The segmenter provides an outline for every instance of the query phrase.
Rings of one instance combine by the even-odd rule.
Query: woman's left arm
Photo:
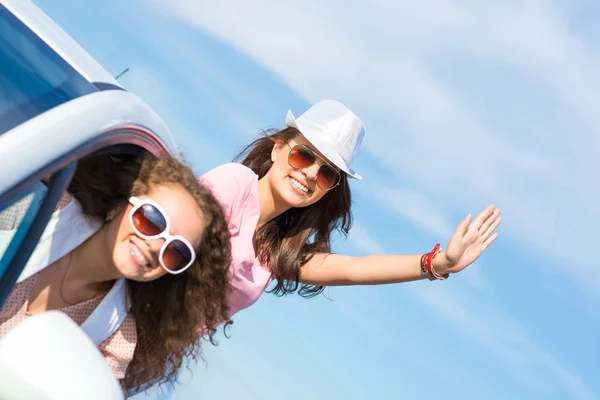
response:
[[[421,255],[370,255],[362,257],[354,257],[335,254],[319,253],[301,267],[300,282],[308,284],[325,286],[362,285],[372,285],[407,282],[425,278],[421,272]],[[460,223],[451,238],[446,248],[433,259],[432,264],[434,271],[441,275],[459,272],[474,262],[481,254],[499,235],[494,232],[502,220],[499,210],[494,205],[490,205],[471,221],[470,214]]]

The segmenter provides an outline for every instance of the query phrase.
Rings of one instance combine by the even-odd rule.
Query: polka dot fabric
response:
[[[27,212],[33,199],[33,195],[29,195],[16,202],[4,210],[0,210],[0,230],[9,230],[16,229]],[[73,198],[71,194],[67,192],[64,192],[61,197],[57,205],[55,210],[59,210],[65,207]]]
[[[129,314],[119,328],[113,335],[100,344],[99,348],[106,361],[113,371],[117,379],[123,379],[128,365],[132,359],[135,350],[137,337],[135,319]],[[0,337],[2,337],[27,317],[31,315],[28,311],[29,299],[39,273],[15,285],[4,305],[0,311]],[[85,320],[100,303],[105,295],[99,295],[91,299],[59,310],[64,313],[80,326]]]
[[[9,230],[16,229],[28,210],[32,200],[32,196],[28,196],[13,204],[4,210],[0,211],[0,229],[5,230]]]

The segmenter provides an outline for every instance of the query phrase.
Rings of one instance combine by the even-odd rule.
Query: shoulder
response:
[[[226,163],[215,168],[207,172],[199,178],[201,182],[211,185],[211,186],[223,183],[243,185],[258,179],[258,177],[250,168],[238,163]]]
[[[135,319],[132,314],[129,313],[113,334],[102,342],[99,347],[106,352],[115,355],[122,360],[130,360],[133,355],[137,341],[137,328]]]
[[[99,349],[103,355],[105,360],[115,375],[116,379],[124,379],[127,368],[134,355],[137,342],[137,330],[135,320],[131,314],[129,314],[114,334],[99,345]]]
[[[223,203],[233,203],[238,198],[244,198],[252,189],[258,180],[258,176],[249,168],[239,163],[227,163],[210,170],[199,178],[200,183],[208,187],[217,198]]]

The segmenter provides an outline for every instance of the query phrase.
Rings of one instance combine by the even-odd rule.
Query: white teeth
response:
[[[300,182],[293,178],[291,178],[292,184],[299,189],[305,192],[306,193],[308,193],[309,189],[305,186],[300,183]]]
[[[138,263],[146,267],[149,267],[149,263],[141,251],[137,246],[132,243],[130,243],[130,249],[132,254]]]

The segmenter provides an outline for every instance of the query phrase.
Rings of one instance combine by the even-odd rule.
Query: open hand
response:
[[[484,209],[471,223],[471,216],[470,214],[460,223],[450,239],[443,255],[445,267],[444,272],[456,273],[464,269],[475,261],[488,246],[498,237],[498,233],[493,233],[502,221],[501,211],[493,204]]]

